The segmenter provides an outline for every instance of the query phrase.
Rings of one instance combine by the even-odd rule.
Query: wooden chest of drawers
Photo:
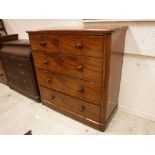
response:
[[[1,51],[0,53],[1,57],[4,67],[8,81],[8,83],[9,87],[19,92],[36,101],[40,101],[39,92],[37,83],[36,76],[33,64],[32,53],[31,55],[30,45],[28,41],[29,40],[15,40],[17,41],[12,41],[6,42],[1,44]]]
[[[28,31],[36,72],[40,90],[42,103],[58,111],[75,119],[99,130],[104,131],[116,110],[117,110],[120,83],[124,49],[125,36],[127,27],[120,27],[122,28],[102,29],[55,29],[32,31]]]

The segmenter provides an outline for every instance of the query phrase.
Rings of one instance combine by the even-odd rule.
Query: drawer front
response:
[[[61,74],[67,75],[78,78],[92,81],[96,82],[101,83],[102,79],[102,60],[98,59],[84,57],[74,56],[69,56],[57,54],[47,54],[39,52],[33,52],[33,56],[36,69],[37,68],[43,69]]]
[[[46,88],[42,87],[40,87],[41,92],[41,96],[43,100],[48,101],[50,103],[54,104],[63,108],[73,113],[80,115],[84,117],[92,120],[95,121],[99,122],[100,118],[100,107],[87,102],[85,102],[81,100],[74,98],[64,94],[56,92],[57,91],[50,90]]]
[[[60,49],[61,53],[77,55],[87,56],[98,57],[103,57],[103,52],[104,40],[104,36],[86,36],[70,35],[60,35]]]
[[[31,44],[32,51],[33,50],[37,50],[51,52],[58,52],[59,48],[59,44],[58,35],[45,35],[33,34],[29,36]]]
[[[96,83],[90,82],[69,77],[56,74],[52,73],[48,73],[47,71],[39,70],[37,70],[37,74],[38,80],[40,85],[66,94],[76,97],[89,102],[95,103],[98,105],[100,105],[101,97],[101,85]]]
[[[0,61],[0,83],[7,84],[7,80],[6,77],[3,66],[1,60]]]

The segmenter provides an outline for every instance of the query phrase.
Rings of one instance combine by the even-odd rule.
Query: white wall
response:
[[[90,28],[97,27],[95,28],[100,28],[109,25],[129,25],[129,28],[127,32],[126,38],[125,49],[125,53],[123,66],[121,83],[119,99],[119,107],[127,111],[143,117],[148,118],[152,120],[155,120],[155,22],[152,21],[148,22],[145,21],[141,22],[126,22],[128,21],[120,22],[110,22],[108,21],[104,22],[100,21],[101,22],[94,22],[84,23],[85,27]]]
[[[84,23],[85,27],[94,28],[92,27],[100,28],[105,26],[103,25],[129,25],[129,29],[127,32],[125,49],[125,53],[123,67],[121,85],[120,90],[119,103],[119,107],[127,111],[135,114],[140,116],[148,118],[155,121],[155,22],[145,22],[147,21],[141,22],[125,22],[127,21],[121,22],[107,22],[99,22],[95,23],[95,22]],[[68,26],[83,26],[82,20],[21,20],[16,20],[10,19],[12,20],[4,20],[8,33],[18,33],[21,39],[27,38],[27,34],[24,32],[27,30],[49,27]]]
[[[29,30],[44,28],[53,27],[72,26],[81,26],[79,27],[83,26],[82,21],[83,20],[76,20],[72,19],[68,20],[52,19],[54,20],[50,19],[17,19],[19,20],[15,19],[5,19],[4,22],[6,28],[8,33],[11,34],[15,33],[19,34],[19,39],[27,39],[28,37],[27,33],[24,31]]]
[[[128,111],[140,116],[148,118],[152,120],[155,120],[155,57],[144,57],[132,55],[125,55],[124,60],[123,67],[121,84],[119,100],[119,106]]]

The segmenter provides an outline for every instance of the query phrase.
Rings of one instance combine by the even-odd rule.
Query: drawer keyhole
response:
[[[1,76],[3,76],[2,72],[0,75]]]

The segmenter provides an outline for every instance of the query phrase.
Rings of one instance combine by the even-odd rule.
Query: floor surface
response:
[[[107,134],[122,134],[120,135],[129,134],[155,134],[155,122],[130,114],[119,109],[107,128],[105,132],[101,132],[96,130],[76,121],[57,112],[41,104],[39,104],[24,96],[17,93],[6,86],[0,84],[0,135],[22,135],[28,131],[28,130],[32,130],[32,134],[35,135],[58,134],[94,134],[98,135]]]

